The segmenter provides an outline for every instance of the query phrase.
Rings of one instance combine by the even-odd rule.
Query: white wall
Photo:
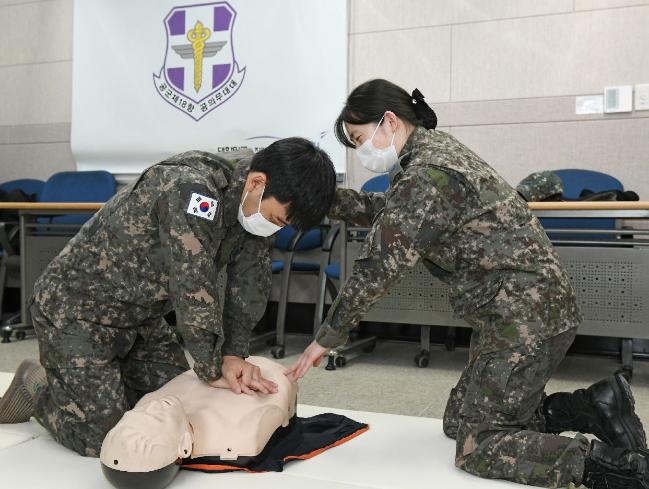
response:
[[[70,138],[72,65],[72,0],[23,1],[17,0],[0,0],[0,126],[0,181],[25,177],[45,178],[58,171],[75,169],[69,144]]]
[[[535,170],[577,167],[603,171],[615,175],[629,188],[637,190],[644,199],[649,199],[649,111],[613,115],[575,116],[575,96],[601,93],[606,85],[649,83],[649,0],[352,0],[351,5],[349,88],[375,77],[388,78],[409,90],[418,87],[438,113],[440,128],[449,131],[487,160],[513,185]],[[348,183],[357,188],[371,175],[350,159]]]

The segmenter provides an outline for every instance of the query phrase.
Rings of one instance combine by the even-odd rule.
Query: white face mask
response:
[[[238,221],[247,232],[258,236],[267,237],[279,231],[282,227],[275,224],[267,220],[260,212],[261,202],[263,198],[263,191],[262,191],[257,212],[249,216],[245,216],[243,210],[242,205],[248,194],[248,192],[246,192],[242,201],[240,204],[238,214]]]
[[[395,134],[393,134],[391,142],[389,146],[383,149],[376,148],[372,141],[385,116],[383,116],[374,131],[370,139],[365,141],[360,147],[356,149],[356,153],[362,165],[369,170],[376,173],[385,173],[390,171],[398,161],[398,155],[394,143]]]

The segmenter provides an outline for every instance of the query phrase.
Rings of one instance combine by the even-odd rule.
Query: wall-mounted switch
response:
[[[635,110],[649,110],[649,84],[636,84],[635,87]]]
[[[632,112],[633,87],[629,85],[625,86],[606,87],[604,91],[604,112],[607,113],[628,112]]]

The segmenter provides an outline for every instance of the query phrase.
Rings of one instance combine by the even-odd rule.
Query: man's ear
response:
[[[249,192],[253,192],[255,190],[263,188],[266,184],[267,178],[265,173],[261,172],[254,171],[250,171],[247,176],[245,187],[245,191]]]

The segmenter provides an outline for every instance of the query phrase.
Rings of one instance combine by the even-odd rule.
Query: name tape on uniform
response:
[[[218,201],[210,197],[193,192],[186,212],[189,214],[197,216],[213,222],[218,205]]]

